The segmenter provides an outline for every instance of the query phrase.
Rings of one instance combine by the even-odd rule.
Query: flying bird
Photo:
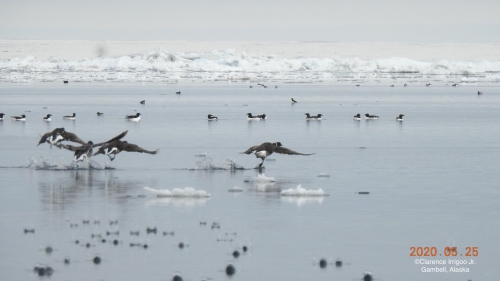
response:
[[[96,153],[94,153],[94,156],[99,154],[103,154],[108,156],[109,157],[112,162],[118,153],[119,154],[122,151],[131,152],[135,152],[153,154],[153,155],[158,153],[159,149],[152,151],[146,150],[142,148],[135,144],[128,143],[127,141],[113,140],[115,141],[108,142],[102,145]]]
[[[82,144],[83,145],[88,144],[75,135],[77,134],[65,131],[65,129],[63,128],[57,128],[52,131],[47,133],[42,136],[38,144],[39,145],[46,142],[52,145],[54,145],[61,142],[62,141],[69,141]]]
[[[93,153],[93,148],[96,147],[101,146],[107,143],[109,143],[113,141],[119,140],[125,136],[128,132],[129,131],[125,131],[123,132],[117,136],[105,142],[103,142],[95,144],[91,141],[87,142],[87,143],[80,146],[75,146],[57,143],[56,146],[60,147],[58,148],[64,148],[71,151],[74,151],[74,161],[77,162],[82,161],[86,159],[90,159]]]
[[[248,149],[244,152],[241,152],[241,154],[249,154],[254,153],[257,158],[261,158],[263,160],[262,161],[259,165],[259,169],[260,173],[262,170],[262,166],[266,158],[267,157],[273,153],[285,154],[292,155],[301,155],[305,156],[312,155],[315,153],[309,154],[305,154],[294,151],[284,147],[283,148],[282,144],[279,142],[274,143],[266,142],[259,145],[253,146]]]

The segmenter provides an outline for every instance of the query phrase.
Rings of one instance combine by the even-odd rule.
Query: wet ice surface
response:
[[[233,280],[359,280],[367,269],[382,280],[491,280],[495,276],[499,226],[498,156],[500,131],[496,130],[500,105],[497,87],[364,87],[325,85],[281,85],[277,89],[249,88],[247,84],[174,85],[108,84],[4,84],[0,85],[0,112],[10,115],[27,114],[27,122],[0,121],[1,231],[1,270],[3,278],[10,280],[36,278],[32,269],[38,263],[53,267],[53,280],[140,280],[170,280],[177,272],[186,280],[226,280],[225,268],[230,262],[237,268]],[[86,163],[72,164],[73,153],[44,144],[37,146],[40,135],[59,127],[76,134],[84,140],[104,141],[128,129],[125,140],[150,150],[161,149],[158,155],[122,152],[112,161],[100,154]],[[412,246],[436,246],[441,253],[446,246],[456,246],[465,255],[465,247],[479,246],[479,255],[467,274],[424,274],[409,255]],[[266,161],[263,176],[254,168],[262,161],[253,155],[238,154],[252,146],[267,141],[281,141],[283,146],[304,153],[317,153],[311,156],[271,155],[272,161]],[[159,197],[143,189],[147,186],[158,191],[189,187],[209,193],[211,197]],[[322,190],[330,196],[308,197],[279,195],[283,191],[296,189],[299,185],[308,190]],[[380,120],[351,120],[356,113],[379,114]],[[268,121],[247,122],[247,112],[268,115]],[[304,112],[324,115],[324,121],[305,122]],[[123,117],[137,112],[142,114],[141,122],[126,122]],[[76,121],[64,121],[61,116],[77,113]],[[218,122],[207,122],[206,114],[219,116]],[[323,258],[329,262],[327,268],[321,269],[318,261]],[[48,113],[54,115],[50,124],[41,120]],[[338,269],[332,263],[341,257],[344,265]],[[393,120],[401,113],[406,114],[403,123]],[[244,192],[227,192],[237,186]],[[93,263],[96,256],[101,258],[101,264]],[[290,105],[291,96],[299,103]],[[233,251],[239,251],[240,257],[234,258]],[[477,97],[478,89],[486,94]],[[97,111],[106,113],[98,118]]]

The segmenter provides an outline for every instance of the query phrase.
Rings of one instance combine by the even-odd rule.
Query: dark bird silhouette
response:
[[[261,158],[263,160],[262,161],[259,165],[259,171],[262,172],[262,166],[266,158],[267,157],[273,153],[285,154],[290,155],[301,155],[305,156],[312,155],[315,153],[309,154],[305,154],[294,151],[284,147],[283,148],[282,144],[279,142],[274,143],[266,142],[259,145],[253,146],[243,152],[240,153],[245,154],[249,154],[254,153],[257,158]]]
[[[308,121],[313,120],[311,121],[317,120],[321,120],[322,118],[322,114],[319,114],[315,116],[311,116],[309,113],[305,113],[306,117],[307,122]]]
[[[76,115],[74,112],[73,115],[69,116],[65,116],[63,117],[64,119],[75,120],[76,119]]]
[[[94,156],[99,154],[103,154],[108,156],[109,157],[112,162],[118,153],[119,154],[122,151],[131,152],[135,152],[153,154],[153,155],[158,153],[159,149],[152,151],[146,150],[142,148],[137,145],[129,143],[126,141],[115,140],[110,142],[109,142],[102,145],[96,153],[94,153]]]
[[[125,119],[131,121],[140,121],[141,117],[140,118],[141,114],[139,113],[134,114],[136,115],[126,115]]]
[[[482,95],[484,93],[479,91],[478,90],[478,95]]]
[[[396,121],[402,122],[403,120],[403,116],[406,116],[402,114],[400,114],[397,118],[396,116]]]
[[[83,145],[79,146],[75,146],[62,144],[61,143],[55,144],[60,148],[64,148],[71,151],[74,151],[74,160],[75,162],[82,161],[85,159],[90,159],[93,153],[93,148],[96,147],[101,146],[107,143],[109,143],[113,141],[119,140],[125,136],[128,132],[129,131],[125,131],[123,132],[117,136],[105,142],[103,142],[95,144],[91,141],[90,141]]]
[[[47,116],[43,118],[43,120],[48,122],[51,121],[51,117],[52,115],[51,114],[47,114]]]
[[[142,100],[141,102],[140,100],[140,104],[145,104],[145,100]]]
[[[39,145],[45,142],[50,143],[48,144],[54,145],[61,142],[62,141],[69,141],[82,144],[83,145],[88,144],[75,135],[77,134],[65,131],[65,129],[63,128],[57,128],[52,131],[47,133],[42,136],[38,144]]]
[[[0,113],[0,121],[4,119],[5,114],[4,113]]]
[[[217,121],[218,119],[219,118],[211,114],[208,114],[208,120],[211,121]]]
[[[24,121],[26,120],[26,116],[24,114],[20,116],[11,116],[12,119],[16,121]]]
[[[292,104],[294,104],[298,102],[292,98],[291,99]]]
[[[97,115],[100,116],[104,115],[104,113],[98,112],[97,111]]]
[[[181,93],[181,91],[178,91],[175,93],[180,95]]]

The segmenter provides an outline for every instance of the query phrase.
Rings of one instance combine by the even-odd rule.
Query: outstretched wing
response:
[[[75,134],[70,132],[65,131],[61,133],[61,136],[63,136],[65,140],[73,142],[82,144],[83,145],[88,144],[82,140]]]
[[[124,145],[123,150],[129,152],[135,152],[153,154],[157,154],[159,151],[159,149],[158,149],[154,151],[149,151],[142,148],[137,145],[128,143],[127,143],[125,144]]]
[[[49,132],[45,134],[41,137],[41,138],[38,144],[39,145],[47,141],[47,139],[52,133],[53,132]]]
[[[75,146],[63,144],[58,143],[60,144],[56,144],[54,145],[60,148],[64,148],[71,151],[76,151],[81,149],[83,147],[81,146]]]
[[[303,155],[305,156],[312,155],[315,153],[309,154],[305,154],[294,151],[287,148],[278,146],[274,146],[273,148],[273,152],[282,154],[295,155]]]
[[[126,136],[128,132],[128,130],[123,132],[122,133],[115,137],[105,142],[98,143],[91,146],[94,147],[101,146],[107,143],[113,142],[114,141],[119,140]]]
[[[246,151],[239,153],[242,154],[250,154],[257,150],[257,148],[261,145],[255,145],[257,146],[253,146],[248,149]]]

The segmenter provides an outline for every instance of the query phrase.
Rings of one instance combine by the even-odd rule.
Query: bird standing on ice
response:
[[[256,157],[262,159],[262,161],[259,165],[259,172],[262,172],[262,167],[264,162],[266,158],[267,157],[273,153],[285,154],[292,155],[301,155],[305,156],[312,155],[315,153],[309,154],[305,154],[297,152],[294,151],[284,147],[283,148],[282,144],[279,142],[274,143],[266,142],[259,145],[253,146],[248,149],[244,152],[241,152],[241,154],[249,154],[254,153]]]

